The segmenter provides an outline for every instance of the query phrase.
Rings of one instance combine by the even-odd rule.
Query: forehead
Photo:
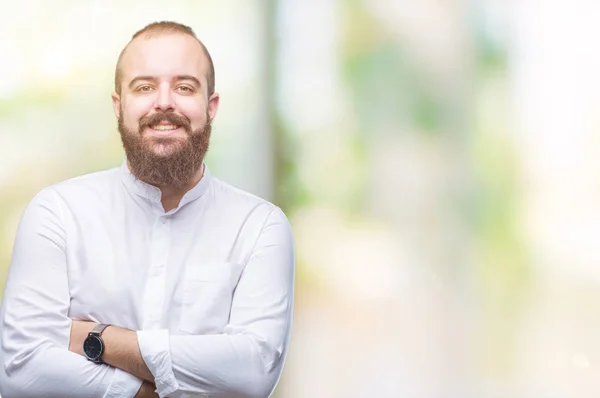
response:
[[[120,67],[125,85],[136,76],[153,76],[159,78],[167,78],[179,75],[192,75],[205,82],[205,76],[208,69],[208,61],[199,42],[191,36],[182,34],[165,34],[149,38],[139,37],[133,40],[128,46],[122,58]]]

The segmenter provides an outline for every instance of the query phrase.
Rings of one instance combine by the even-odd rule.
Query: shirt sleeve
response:
[[[292,322],[294,281],[294,256],[292,232],[288,220],[279,208],[275,208],[267,218],[234,293],[229,323],[221,335],[170,336],[167,330],[141,331],[137,332],[141,355],[154,376],[160,397],[225,396],[233,398],[264,398],[272,393],[281,375],[289,341]]]
[[[70,337],[71,321],[68,316],[70,300],[65,249],[66,245],[66,236],[58,194],[49,187],[36,195],[26,209],[19,223],[5,290],[0,311],[0,391],[3,398],[49,397],[134,397],[141,385],[141,380],[129,374],[105,365],[94,364],[83,357],[68,350]]]

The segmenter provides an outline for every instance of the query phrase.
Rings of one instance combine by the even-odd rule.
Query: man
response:
[[[152,23],[134,35],[119,57],[115,77],[114,109],[127,158],[121,167],[70,179],[40,191],[28,205],[19,225],[0,314],[0,394],[4,397],[267,397],[273,391],[282,370],[290,332],[293,302],[294,258],[291,228],[280,208],[213,178],[203,161],[220,98],[214,90],[214,69],[209,53],[190,28],[173,22]]]

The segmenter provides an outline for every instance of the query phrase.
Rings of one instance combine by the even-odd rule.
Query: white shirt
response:
[[[158,394],[162,397],[266,397],[271,394],[281,374],[290,334],[293,303],[294,263],[293,240],[289,222],[281,210],[274,205],[212,177],[207,168],[201,182],[185,194],[177,208],[165,213],[160,200],[160,190],[136,179],[123,162],[123,166],[68,180],[42,190],[27,206],[19,225],[0,313],[0,394],[4,397],[134,397],[142,381],[132,375],[104,364],[96,364],[68,350],[71,320],[90,320],[136,330],[142,357],[155,378]]]

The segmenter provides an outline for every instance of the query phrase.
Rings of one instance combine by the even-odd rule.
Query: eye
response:
[[[138,87],[136,91],[143,93],[151,92],[152,88],[150,85],[143,85],[139,87]]]
[[[194,92],[194,90],[192,87],[188,86],[180,86],[176,88],[176,90],[182,93],[186,94],[190,94]]]

